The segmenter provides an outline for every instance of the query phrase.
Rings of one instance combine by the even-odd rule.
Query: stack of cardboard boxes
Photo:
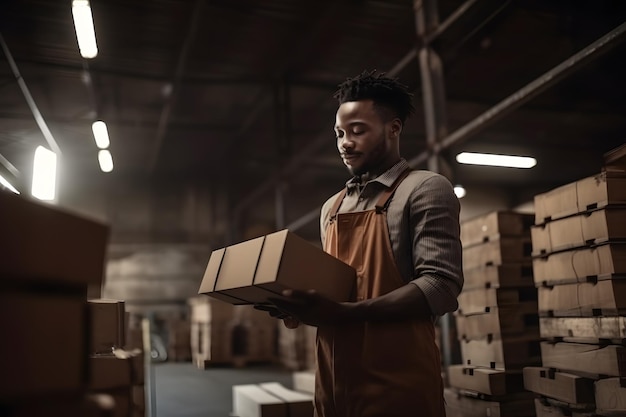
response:
[[[144,360],[143,352],[139,349],[129,350],[124,350],[125,342],[126,314],[124,302],[119,300],[97,299],[90,299],[88,303],[89,319],[89,377],[88,392],[95,394],[106,394],[114,398],[115,404],[113,416],[118,417],[143,417],[145,413]]]
[[[541,343],[542,367],[529,367],[524,369],[524,382],[527,389],[539,394],[536,404],[537,416],[604,415],[626,415],[626,291],[626,169],[612,169],[608,168],[596,175],[560,187],[535,197],[536,224],[532,229],[534,279],[538,287]]]
[[[267,363],[276,361],[276,320],[270,317],[267,313],[255,310],[252,306],[240,305],[235,306],[222,301],[201,295],[188,299],[191,310],[191,344],[192,362],[198,367],[202,369],[215,365],[230,365],[239,367],[253,363]]]
[[[530,227],[533,215],[506,211],[497,211],[463,222],[461,226],[465,283],[459,298],[459,308],[455,315],[457,333],[461,347],[462,364],[448,367],[447,372],[449,387],[445,389],[446,406],[448,417],[494,416],[522,417],[535,415],[532,395],[523,388],[522,368],[539,362],[539,336],[537,306],[537,292],[533,285],[530,238]]]
[[[3,337],[0,347],[0,414],[11,416],[39,415],[75,417],[111,415],[112,399],[88,395],[87,391],[92,370],[89,360],[89,312],[87,304],[88,286],[100,287],[108,234],[107,226],[80,217],[51,206],[0,190],[0,239],[3,259],[0,263],[0,327]],[[94,398],[101,398],[109,404],[94,402]]]

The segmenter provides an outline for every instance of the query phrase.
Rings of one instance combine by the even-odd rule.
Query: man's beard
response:
[[[383,163],[386,152],[386,138],[384,132],[380,136],[380,140],[377,146],[373,149],[367,154],[367,160],[361,165],[357,167],[347,166],[348,170],[352,176],[360,176],[374,170]]]

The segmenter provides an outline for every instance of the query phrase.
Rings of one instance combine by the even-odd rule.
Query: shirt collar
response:
[[[359,185],[363,186],[371,182],[378,182],[388,188],[392,186],[395,181],[405,170],[410,168],[408,162],[402,157],[398,162],[389,169],[377,177],[369,179],[370,178],[354,176],[346,182],[346,186],[349,193],[357,189]]]

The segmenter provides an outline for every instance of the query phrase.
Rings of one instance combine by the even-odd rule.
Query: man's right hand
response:
[[[285,312],[280,310],[274,306],[265,304],[256,304],[253,306],[256,310],[265,311],[269,313],[271,317],[277,318],[282,320],[285,327],[290,329],[294,329],[298,327],[300,323],[297,319],[295,319]]]

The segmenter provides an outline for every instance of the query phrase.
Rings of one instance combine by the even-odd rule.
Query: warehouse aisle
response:
[[[251,366],[244,368],[232,368],[226,367],[203,370],[197,369],[192,363],[163,363],[153,365],[155,384],[156,413],[155,417],[228,417],[232,409],[232,385],[267,382],[278,382],[289,388],[292,388],[291,372],[278,365]]]

